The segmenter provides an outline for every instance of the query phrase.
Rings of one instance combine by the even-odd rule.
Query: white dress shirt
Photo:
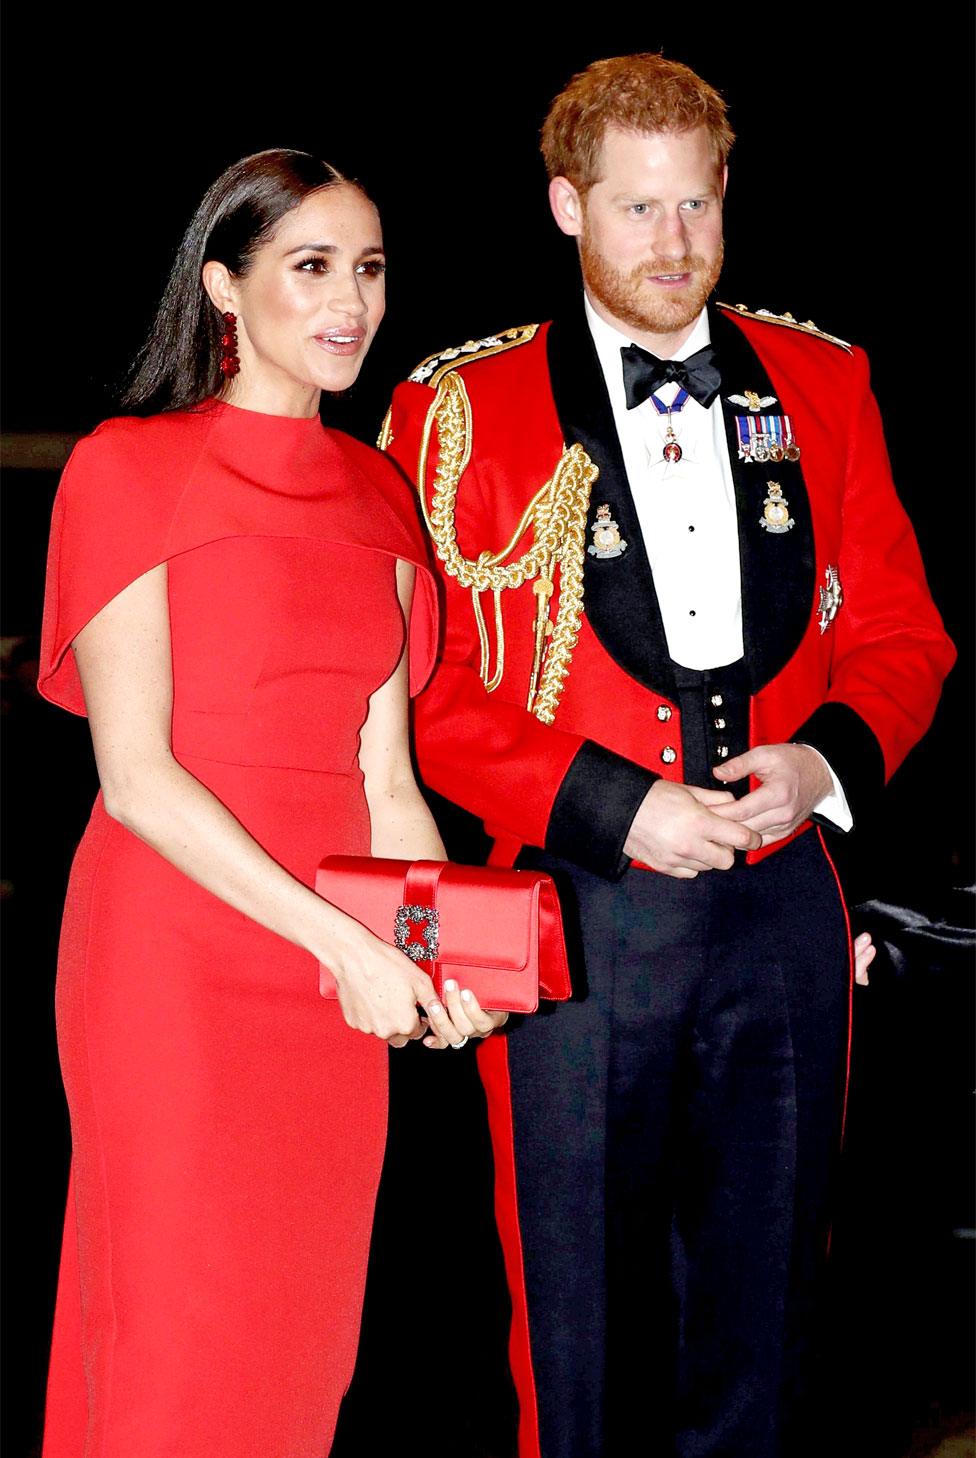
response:
[[[669,417],[658,414],[650,398],[631,411],[627,409],[620,349],[636,342],[600,317],[585,296],[586,317],[606,383],[631,491],[653,576],[670,656],[680,665],[699,670],[722,667],[743,657],[742,605],[736,501],[720,394],[707,409],[690,397],[670,421],[683,455],[675,464],[663,459]],[[844,831],[854,824],[842,787],[826,759],[834,790],[813,809]],[[672,357],[682,361],[710,343],[708,313],[703,310],[687,339]],[[680,388],[672,381],[655,392],[663,404],[671,405]]]

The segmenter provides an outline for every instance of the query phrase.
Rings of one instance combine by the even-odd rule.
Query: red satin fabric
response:
[[[75,859],[64,918],[57,991],[59,1045],[72,1122],[73,1168],[49,1387],[44,1458],[323,1458],[330,1446],[339,1402],[353,1370],[373,1206],[385,1141],[386,1046],[347,1028],[336,1005],[321,1000],[314,959],[220,902],[106,815],[100,797]],[[369,694],[390,675],[401,654],[405,632],[395,589],[395,556],[423,561],[410,501],[383,461],[318,425],[220,407],[202,414],[108,423],[77,449],[59,493],[52,538],[41,677],[43,691],[69,708],[83,708],[69,643],[86,621],[135,576],[167,560],[174,678],[173,751],[282,865],[310,886],[323,850],[368,854],[371,831],[356,752]],[[430,617],[415,624],[415,642],[434,641]]]
[[[354,858],[333,855],[323,862],[315,882],[320,895],[346,910],[384,940],[392,942],[396,912],[401,905],[436,909],[440,921],[437,960],[422,959],[417,964],[432,977],[437,994],[443,998],[444,977],[452,977],[473,990],[484,1008],[534,1012],[541,996],[555,1001],[569,998],[571,989],[561,916],[555,888],[549,876],[539,871],[491,870],[446,862],[375,859],[365,864]],[[322,967],[324,994],[337,995],[328,968]],[[420,943],[423,936],[418,922],[410,937]]]

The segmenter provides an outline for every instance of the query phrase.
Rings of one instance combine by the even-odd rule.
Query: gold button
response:
[[[710,704],[714,707],[718,708],[723,706],[724,700],[721,693],[716,693],[711,696],[710,700]]]
[[[657,717],[659,721],[666,722],[670,720],[672,716],[672,708],[666,705],[660,705],[657,709]]]
[[[661,750],[660,757],[665,764],[671,764],[675,762],[677,758],[677,753],[674,747],[670,746],[666,746]]]

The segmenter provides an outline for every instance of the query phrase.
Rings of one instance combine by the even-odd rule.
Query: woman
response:
[[[408,673],[421,685],[435,646],[433,587],[408,491],[389,461],[318,422],[319,394],[353,384],[384,312],[384,266],[378,213],[359,185],[307,154],[277,150],[243,159],[213,183],[187,231],[126,403],[145,415],[108,421],[76,447],[57,496],[49,564],[40,683],[46,697],[89,718],[102,788],[72,870],[62,936],[58,988],[59,1045],[71,1113],[74,1154],[48,1399],[45,1458],[324,1458],[353,1368],[372,1211],[386,1132],[386,1048],[417,1038],[438,1049],[489,1033],[503,1020],[454,987],[442,1006],[416,965],[310,890],[318,862],[328,852],[443,859],[442,843],[411,775],[407,729]],[[339,1003],[318,997],[316,960],[335,971]],[[403,643],[416,572],[418,592],[411,619],[412,666]]]

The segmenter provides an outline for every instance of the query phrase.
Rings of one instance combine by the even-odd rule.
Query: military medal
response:
[[[785,460],[795,462],[800,458],[800,449],[794,438],[790,416],[762,415],[735,416],[740,461],[764,463],[770,461],[777,464]],[[739,403],[744,397],[730,396],[729,400]],[[762,397],[762,402],[768,401],[773,397]]]
[[[819,599],[818,610],[820,633],[824,633],[833,621],[843,600],[843,593],[837,568],[828,564],[824,574],[826,585],[819,588]]]
[[[672,429],[671,424],[669,419],[663,450],[663,458],[669,463],[677,463],[682,457],[683,452]]]
[[[649,397],[659,415],[667,414],[667,424],[663,449],[663,459],[670,464],[676,463],[682,459],[683,452],[673,429],[672,415],[681,412],[689,397],[687,390],[681,388],[670,405],[664,404],[653,392]]]
[[[782,487],[776,481],[767,481],[767,495],[764,500],[764,511],[759,523],[764,530],[774,534],[784,534],[793,528],[795,521],[790,515],[788,500],[783,496]]]
[[[608,503],[598,506],[596,519],[591,528],[594,540],[593,544],[588,547],[588,553],[599,559],[619,558],[627,548],[627,542],[621,538],[617,522],[611,518],[611,509]]]

